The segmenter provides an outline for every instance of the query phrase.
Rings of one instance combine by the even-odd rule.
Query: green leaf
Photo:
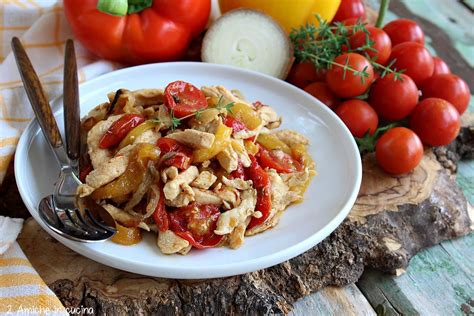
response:
[[[131,14],[136,13],[141,11],[152,6],[153,2],[153,0],[128,0],[128,12],[126,13]]]
[[[102,12],[108,14],[118,16],[124,16],[127,14],[128,6],[128,1],[126,0],[99,0],[97,4],[97,9]]]

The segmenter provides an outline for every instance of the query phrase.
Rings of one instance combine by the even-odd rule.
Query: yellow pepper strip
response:
[[[158,124],[151,120],[148,120],[132,129],[120,143],[118,149],[119,150],[128,145],[132,144],[135,140],[138,137],[146,131],[152,129]]]
[[[306,146],[302,144],[297,144],[291,147],[292,155],[295,159],[302,163],[303,163],[304,167],[309,169],[314,170],[315,165],[313,160],[309,154],[308,154]],[[314,171],[311,171],[311,176],[304,182],[296,186],[290,187],[290,190],[296,193],[302,197],[310,184],[311,180],[314,175]],[[295,202],[299,203],[304,199],[301,199]]]
[[[277,20],[288,34],[293,28],[298,28],[308,22],[315,23],[317,26],[317,21],[314,17],[315,14],[319,14],[323,20],[330,22],[336,13],[339,7],[341,0],[256,0],[219,0],[220,9],[222,13],[238,8],[247,8],[260,10]]]
[[[249,130],[253,130],[261,125],[262,121],[257,112],[248,105],[241,103],[237,103],[232,106],[231,110],[228,115],[242,122]]]
[[[275,136],[275,135],[266,133],[268,134],[260,134],[257,138],[257,142],[263,146],[265,148],[269,150],[273,150],[278,149],[288,154],[291,154],[291,150],[289,146]]]
[[[307,168],[314,169],[314,162],[310,155],[308,154],[306,146],[302,144],[295,144],[295,145],[291,147],[291,153],[294,158],[301,163],[303,163],[304,167]]]
[[[116,223],[116,227],[117,231],[115,235],[111,238],[112,241],[118,244],[127,245],[132,245],[136,244],[141,241],[142,238],[141,229],[137,227],[126,227]]]
[[[207,149],[198,149],[193,152],[193,163],[200,163],[209,160],[215,156],[220,152],[225,149],[225,148],[229,143],[232,132],[232,128],[228,127],[224,124],[221,123],[216,130],[214,143],[212,144],[211,148]]]
[[[253,142],[248,140],[245,140],[244,143],[245,148],[249,154],[255,155],[257,154],[259,150],[259,146]]]
[[[117,179],[94,191],[91,196],[95,200],[118,198],[131,193],[135,190],[142,181],[147,169],[148,161],[153,160],[157,160],[159,156],[157,147],[151,144],[145,143],[139,143],[131,154],[127,168],[123,174]]]

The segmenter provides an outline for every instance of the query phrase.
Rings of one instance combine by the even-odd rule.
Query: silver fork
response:
[[[39,214],[42,219],[51,230],[66,238],[82,242],[103,241],[114,235],[115,231],[115,224],[113,219],[107,211],[90,199],[84,200],[84,212],[83,214],[76,204],[76,190],[81,182],[76,174],[80,147],[78,95],[76,63],[73,42],[69,39],[66,44],[64,88],[64,101],[67,153],[64,148],[60,132],[48,101],[40,82],[24,49],[18,38],[14,37],[12,41],[12,48],[23,83],[36,117],[45,137],[58,161],[61,170],[52,195],[48,195],[41,200],[39,206]],[[101,217],[101,221],[95,219]]]

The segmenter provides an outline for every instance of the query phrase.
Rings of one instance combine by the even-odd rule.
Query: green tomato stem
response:
[[[381,0],[381,2],[377,20],[375,24],[375,27],[379,28],[382,26],[385,14],[388,8],[388,7],[390,0]]]

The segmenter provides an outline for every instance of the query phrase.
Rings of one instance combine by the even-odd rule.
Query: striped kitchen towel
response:
[[[62,94],[64,49],[65,39],[73,37],[64,15],[61,1],[53,0],[0,0],[0,184],[3,180],[7,169],[12,160],[16,145],[23,130],[33,117],[33,113],[24,90],[11,49],[11,38],[15,36],[20,38],[39,76],[47,95],[52,99]],[[22,226],[22,220],[0,217],[0,315],[48,315],[52,314],[67,315],[66,310],[58,299],[42,280],[31,265],[15,240]],[[78,61],[79,81],[81,82],[118,68],[120,65],[99,59],[88,52],[76,42],[76,54]]]
[[[69,315],[59,300],[43,281],[33,268],[15,240],[22,227],[23,220],[19,219],[13,219],[1,216],[0,218],[0,315]]]

